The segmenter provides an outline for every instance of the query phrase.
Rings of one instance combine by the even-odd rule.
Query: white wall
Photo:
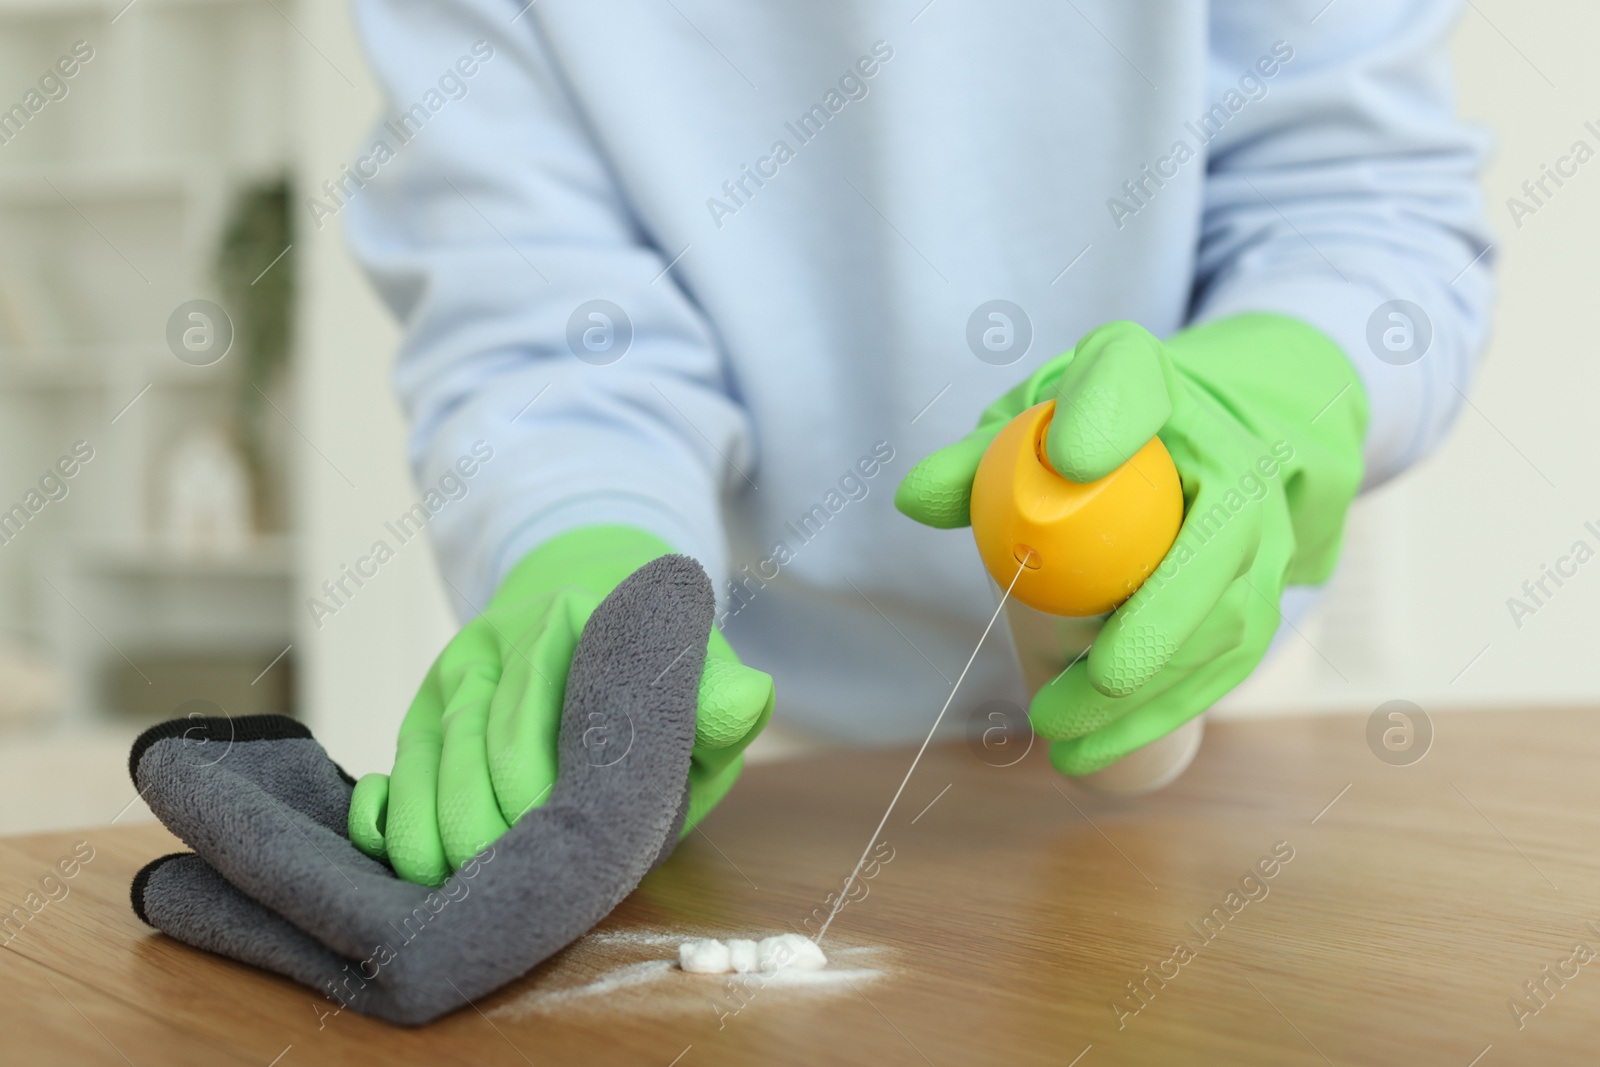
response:
[[[1589,565],[1519,630],[1504,601],[1581,536],[1600,550],[1600,540],[1581,529],[1585,518],[1600,524],[1600,477],[1592,453],[1600,372],[1590,351],[1600,227],[1600,159],[1591,163],[1544,209],[1516,230],[1506,212],[1505,199],[1581,137],[1600,151],[1600,138],[1582,128],[1584,119],[1600,120],[1600,75],[1585,52],[1600,35],[1600,9],[1576,0],[1532,6],[1501,0],[1475,0],[1455,41],[1463,113],[1494,128],[1500,149],[1485,181],[1500,262],[1501,297],[1492,347],[1465,414],[1442,451],[1398,482],[1360,502],[1352,519],[1345,566],[1327,602],[1273,662],[1228,702],[1235,714],[1338,708],[1364,711],[1393,696],[1413,699],[1427,708],[1593,702],[1600,698],[1600,672],[1588,667],[1600,601],[1600,561]],[[398,332],[351,263],[335,226],[314,232],[307,213],[299,426],[327,459],[302,446],[299,461],[304,596],[361,551],[413,497],[388,374]],[[414,544],[319,631],[301,614],[302,695],[313,730],[353,773],[388,767],[396,725],[419,679],[453,628],[428,551]],[[301,3],[295,20],[318,49],[299,49],[301,188],[315,189],[358,144],[379,103],[343,5]]]
[[[430,663],[454,631],[429,546],[419,540],[405,546],[344,607],[317,627],[303,602],[383,536],[383,525],[417,500],[406,463],[402,421],[389,376],[400,333],[349,255],[336,219],[317,231],[304,204],[297,220],[304,273],[301,300],[299,391],[293,419],[305,435],[297,444],[300,603],[297,618],[301,697],[305,720],[333,757],[353,774],[390,769],[398,724]],[[297,49],[300,124],[297,180],[302,193],[316,189],[349,161],[379,112],[381,100],[358,47],[348,5],[302,0],[292,17],[311,43]]]

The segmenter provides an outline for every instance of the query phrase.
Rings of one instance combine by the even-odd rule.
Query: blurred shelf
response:
[[[279,535],[262,535],[243,554],[210,556],[177,554],[155,546],[135,547],[108,545],[84,545],[75,564],[86,573],[144,578],[291,578],[293,573],[293,560],[289,538]]]
[[[85,161],[24,164],[0,168],[0,205],[12,204],[32,206],[61,201],[64,195],[70,203],[124,200],[185,199],[213,192],[227,175],[214,159],[188,156],[173,156],[89,162]]]
[[[100,391],[125,388],[132,379],[141,378],[162,389],[233,389],[239,384],[223,363],[199,368],[182,363],[163,347],[144,345],[92,344],[49,347],[31,350],[0,348],[0,401],[6,391],[33,393],[41,391]],[[28,358],[20,358],[22,351],[31,351]]]
[[[85,720],[105,720],[120,712],[162,718],[185,700],[203,698],[236,709],[283,710],[290,706],[289,678],[281,672],[262,686],[254,683],[293,642],[295,577],[289,541],[283,537],[265,537],[238,556],[182,556],[151,545],[119,545],[78,539],[51,563],[39,594],[52,614],[53,653],[70,681],[72,696],[67,712]]]
[[[242,7],[257,3],[265,3],[269,0],[131,0],[32,0],[0,0],[0,17],[57,18],[79,18],[97,15],[115,19],[127,9],[129,14],[141,8],[213,8]]]
[[[26,487],[73,434],[92,439],[99,452],[93,491],[73,489],[71,504],[50,506],[51,529],[0,555],[0,611],[15,632],[37,638],[67,681],[66,716],[87,723],[144,702],[166,714],[168,699],[234,692],[241,709],[287,679],[292,652],[258,685],[255,676],[288,646],[297,623],[294,555],[288,534],[259,538],[236,555],[179,555],[162,538],[171,464],[194,428],[228,423],[240,386],[250,389],[238,351],[208,368],[187,365],[167,349],[165,320],[184,298],[218,298],[214,265],[240,191],[285,174],[293,158],[293,89],[298,4],[266,0],[0,0],[0,32],[8,59],[32,81],[77,37],[91,41],[98,52],[88,77],[47,127],[0,152],[0,438],[0,482]],[[144,697],[121,699],[108,679],[125,668]],[[282,450],[272,439],[266,493],[276,485]]]

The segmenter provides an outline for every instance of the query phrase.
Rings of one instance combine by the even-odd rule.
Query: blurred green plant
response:
[[[266,395],[287,365],[292,334],[296,260],[291,245],[291,187],[285,177],[245,187],[235,198],[225,222],[215,267],[224,306],[233,320],[235,332],[234,347],[238,377],[235,411],[237,437],[252,477],[259,525],[267,526],[274,510],[268,452]]]

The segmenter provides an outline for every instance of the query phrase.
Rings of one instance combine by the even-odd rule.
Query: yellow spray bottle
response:
[[[1154,437],[1114,472],[1092,483],[1074,483],[1054,471],[1045,452],[1045,436],[1056,407],[1054,399],[1027,409],[1008,423],[989,445],[979,465],[971,492],[971,525],[984,566],[1001,590],[1011,588],[1005,611],[1030,697],[1086,652],[1107,615],[1138,589],[1162,560],[1176,538],[1184,514],[1179,475],[1163,443]],[[1199,716],[1180,729],[1124,757],[1115,764],[1078,780],[1098,791],[1134,796],[1164,787],[1185,770],[1198,748],[1203,727]]]

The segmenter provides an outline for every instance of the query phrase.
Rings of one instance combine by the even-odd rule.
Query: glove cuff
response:
[[[1292,432],[1317,436],[1325,445],[1354,452],[1358,458],[1369,415],[1367,396],[1355,367],[1339,346],[1319,330],[1299,320],[1276,314],[1250,312],[1182,330],[1166,341],[1167,352],[1178,369],[1230,407],[1241,419],[1263,434]]]
[[[636,527],[621,525],[593,525],[570,530],[545,542],[525,555],[507,575],[494,597],[492,603],[541,595],[563,587],[578,586],[602,598],[640,567],[659,557],[673,553],[676,549],[654,535]]]
[[[1250,312],[1179,331],[1165,345],[1176,371],[1222,404],[1269,447],[1279,464],[1296,537],[1296,552],[1287,577],[1291,584],[1315,584],[1326,580],[1336,562],[1345,514],[1364,477],[1362,449],[1369,413],[1368,399],[1357,371],[1342,349],[1322,332],[1300,320],[1276,314]]]

